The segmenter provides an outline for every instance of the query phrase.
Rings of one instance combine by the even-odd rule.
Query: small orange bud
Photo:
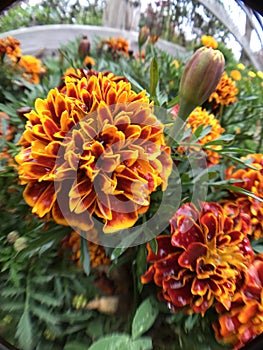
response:
[[[89,56],[90,52],[90,43],[86,35],[83,35],[79,45],[78,50],[78,51],[79,56],[83,61],[86,56]]]
[[[215,50],[211,48],[203,47],[199,48],[187,63],[181,79],[179,92],[181,100],[195,107],[204,103],[215,89],[217,86],[222,76],[224,69],[225,64],[225,60],[223,54],[219,50]]]

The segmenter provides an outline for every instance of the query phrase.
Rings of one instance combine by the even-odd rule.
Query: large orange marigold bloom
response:
[[[240,291],[235,294],[232,301],[231,307],[229,311],[225,310],[222,306],[217,306],[217,310],[220,314],[217,322],[213,324],[217,340],[220,342],[227,343],[234,345],[234,349],[239,349],[262,333],[263,331],[263,254],[258,254],[249,267],[244,283]]]
[[[136,223],[139,213],[144,213],[150,205],[150,194],[160,186],[165,190],[172,167],[172,161],[170,157],[170,148],[166,146],[163,131],[164,127],[153,113],[153,108],[144,90],[138,94],[133,91],[130,84],[120,78],[116,79],[108,74],[100,73],[81,77],[66,76],[62,87],[50,90],[46,99],[36,99],[34,110],[25,115],[28,119],[24,133],[20,141],[22,151],[15,157],[19,167],[19,174],[22,184],[26,184],[24,195],[25,200],[32,208],[32,212],[41,217],[53,218],[57,223],[72,226],[76,229],[88,231],[93,227],[95,218],[104,223],[103,232],[108,233],[131,227]]]
[[[209,97],[208,101],[212,103],[213,109],[215,109],[222,105],[228,106],[230,104],[234,104],[237,100],[237,95],[239,91],[236,86],[234,81],[230,78],[226,72],[224,72],[220,81],[214,92]]]
[[[216,139],[224,132],[224,128],[222,128],[219,122],[213,114],[209,114],[206,110],[201,108],[202,107],[197,107],[189,116],[187,120],[186,127],[191,128],[193,134],[198,127],[202,125],[205,127],[211,127],[211,130],[203,137],[196,141],[202,145],[208,144],[207,143]],[[220,159],[220,154],[214,151],[210,150],[205,150],[207,157],[207,161],[209,165],[218,164]],[[187,151],[187,147],[183,146],[178,147],[178,152]],[[221,146],[211,145],[211,149],[221,149]]]
[[[234,167],[227,169],[226,178],[229,179],[235,179],[241,181],[234,183],[234,185],[249,191],[253,193],[259,197],[259,198],[263,199],[263,154],[251,154],[241,159],[245,161],[257,169],[246,168],[244,169],[237,169]],[[251,217],[252,229],[251,233],[256,240],[263,236],[263,203],[253,198],[239,193],[233,192],[231,201],[235,201],[236,204],[243,213],[247,213]],[[225,209],[229,209],[226,205]]]
[[[149,243],[147,246],[148,252],[147,261],[151,263],[150,269],[141,277],[142,283],[147,283],[153,280],[161,289],[159,297],[167,302],[170,309],[174,311],[183,310],[188,313],[196,312],[203,314],[216,302],[222,303],[227,310],[230,306],[231,300],[236,290],[236,283],[241,277],[242,271],[246,269],[254,254],[245,233],[237,230],[233,220],[225,215],[223,209],[218,203],[210,202],[204,202],[200,211],[192,203],[186,203],[178,210],[170,221],[172,236],[167,235],[157,236],[158,250],[156,254],[151,250]]]

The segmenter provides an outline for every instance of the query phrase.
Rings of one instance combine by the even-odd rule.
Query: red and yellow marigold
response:
[[[214,92],[209,97],[208,101],[212,103],[213,110],[221,106],[222,105],[228,106],[230,104],[234,104],[237,100],[237,96],[239,92],[239,91],[236,86],[234,81],[230,78],[226,72],[224,72],[222,77]]]
[[[218,120],[213,114],[209,114],[206,110],[200,107],[196,107],[192,113],[189,116],[187,120],[186,127],[192,129],[192,133],[193,135],[196,129],[202,125],[205,129],[205,127],[211,127],[211,130],[202,138],[198,139],[197,143],[204,145],[211,141],[216,139],[224,132],[224,128],[222,128]],[[219,153],[211,150],[205,150],[207,155],[207,159],[208,165],[218,164],[221,157]],[[178,149],[179,152],[191,151],[192,147],[190,147],[184,146],[180,146]],[[219,150],[222,148],[221,146],[211,145],[211,149]],[[177,110],[177,107],[174,108]]]
[[[203,202],[199,211],[192,203],[185,203],[175,214],[171,221],[171,235],[162,235],[157,237],[158,249],[156,255],[152,250],[149,244],[147,244],[148,254],[147,260],[151,265],[148,270],[141,278],[142,283],[148,283],[153,280],[160,289],[159,298],[167,302],[169,308],[173,311],[183,310],[187,313],[195,312],[204,315],[207,310],[218,301],[228,310],[230,306],[232,298],[236,290],[236,283],[242,276],[243,271],[251,261],[253,254],[246,232],[242,232],[236,228],[234,221],[229,217],[225,215],[223,208],[217,203],[211,202]]]
[[[241,168],[237,169],[234,167],[227,169],[226,178],[229,179],[235,179],[239,181],[239,182],[234,183],[234,185],[249,191],[256,195],[259,198],[263,199],[263,154],[251,154],[241,159],[247,162],[256,169],[246,168]],[[256,240],[263,236],[263,203],[256,199],[246,195],[239,193],[234,192],[231,194],[232,198],[231,201],[235,201],[235,203],[239,208],[240,211],[247,214],[251,217],[252,229],[251,233]],[[226,203],[225,208],[230,210]]]
[[[172,167],[172,161],[170,157],[170,148],[166,146],[163,132],[164,128],[153,113],[153,104],[149,102],[146,92],[135,93],[128,82],[110,74],[90,73],[86,76],[66,76],[64,82],[59,88],[53,89],[49,92],[46,99],[36,99],[35,109],[26,115],[28,120],[20,142],[22,149],[15,159],[19,165],[19,176],[22,184],[26,185],[24,192],[24,198],[35,214],[42,218],[53,219],[59,224],[72,226],[76,229],[88,231],[93,227],[95,218],[104,224],[103,232],[108,233],[131,227],[136,223],[139,214],[148,210],[150,203],[150,194],[160,186],[165,190]]]
[[[217,49],[218,48],[218,44],[216,40],[211,36],[203,35],[201,38],[201,42],[203,46],[210,47],[214,49]]]
[[[129,48],[129,42],[125,39],[121,37],[116,38],[112,37],[108,39],[106,39],[101,41],[98,47],[99,50],[104,49],[106,48],[108,52],[110,52],[113,56],[113,58],[118,58],[120,54],[121,55],[128,56]]]
[[[243,284],[239,292],[235,294],[232,301],[230,310],[225,310],[221,305],[217,305],[217,311],[220,312],[218,322],[213,324],[213,329],[214,327],[216,337],[219,342],[231,344],[233,345],[235,350],[242,348],[249,342],[258,336],[263,332],[263,254],[260,254],[255,257],[248,270]]]

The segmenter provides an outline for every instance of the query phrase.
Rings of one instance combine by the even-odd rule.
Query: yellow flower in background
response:
[[[240,63],[238,65],[237,63],[237,68],[240,70],[245,70],[246,68],[244,64]]]
[[[249,71],[248,74],[249,77],[254,78],[257,76],[255,72],[251,71]]]
[[[239,91],[236,87],[235,82],[230,78],[226,72],[224,72],[222,77],[218,85],[215,90],[210,96],[208,100],[208,101],[212,103],[212,110],[217,109],[220,105],[224,105],[228,106],[229,104],[233,104],[238,101],[237,100],[237,95]]]
[[[73,226],[79,230],[88,231],[93,227],[95,217],[104,223],[103,233],[109,233],[134,226],[139,214],[147,211],[150,205],[150,195],[160,186],[165,190],[172,167],[172,161],[170,157],[170,148],[165,145],[164,128],[153,113],[153,104],[150,103],[145,91],[137,93],[132,90],[130,83],[112,75],[94,72],[93,75],[65,77],[64,85],[59,89],[50,90],[46,99],[36,99],[35,109],[26,115],[28,121],[20,142],[22,149],[16,157],[21,183],[26,185],[23,195],[25,200],[35,214],[42,218],[52,219],[59,224]]]
[[[173,62],[174,65],[176,69],[178,69],[180,65],[178,60],[175,59]]]
[[[262,79],[263,79],[263,72],[261,71],[257,71],[257,76]]]
[[[201,38],[201,42],[203,46],[210,47],[214,49],[217,49],[218,45],[217,41],[211,36],[203,35]]]
[[[35,56],[27,55],[26,55],[21,57],[18,64],[20,68],[24,71],[23,75],[26,80],[33,83],[38,84],[40,81],[40,75],[44,73],[45,69],[42,65],[41,60],[37,59]]]
[[[240,81],[242,77],[242,75],[239,70],[232,70],[230,73],[231,78],[235,80],[236,81]]]

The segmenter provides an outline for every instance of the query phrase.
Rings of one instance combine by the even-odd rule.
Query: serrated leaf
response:
[[[32,305],[31,309],[32,313],[40,319],[44,321],[49,324],[57,324],[59,323],[59,319],[58,316],[54,315],[55,314],[51,312],[53,311],[48,310],[44,307],[33,305]]]
[[[137,310],[134,317],[132,324],[132,338],[135,339],[137,338],[149,330],[155,321],[157,317],[159,312],[157,308],[154,307],[151,301],[150,297],[143,301]]]
[[[19,344],[22,349],[25,350],[31,350],[32,348],[32,327],[29,312],[25,310],[21,317],[17,326],[16,336],[18,339]]]
[[[61,300],[57,299],[59,298],[54,298],[46,293],[43,293],[35,292],[31,294],[31,298],[35,300],[40,302],[40,304],[44,304],[48,306],[50,306],[57,307],[61,305]]]

